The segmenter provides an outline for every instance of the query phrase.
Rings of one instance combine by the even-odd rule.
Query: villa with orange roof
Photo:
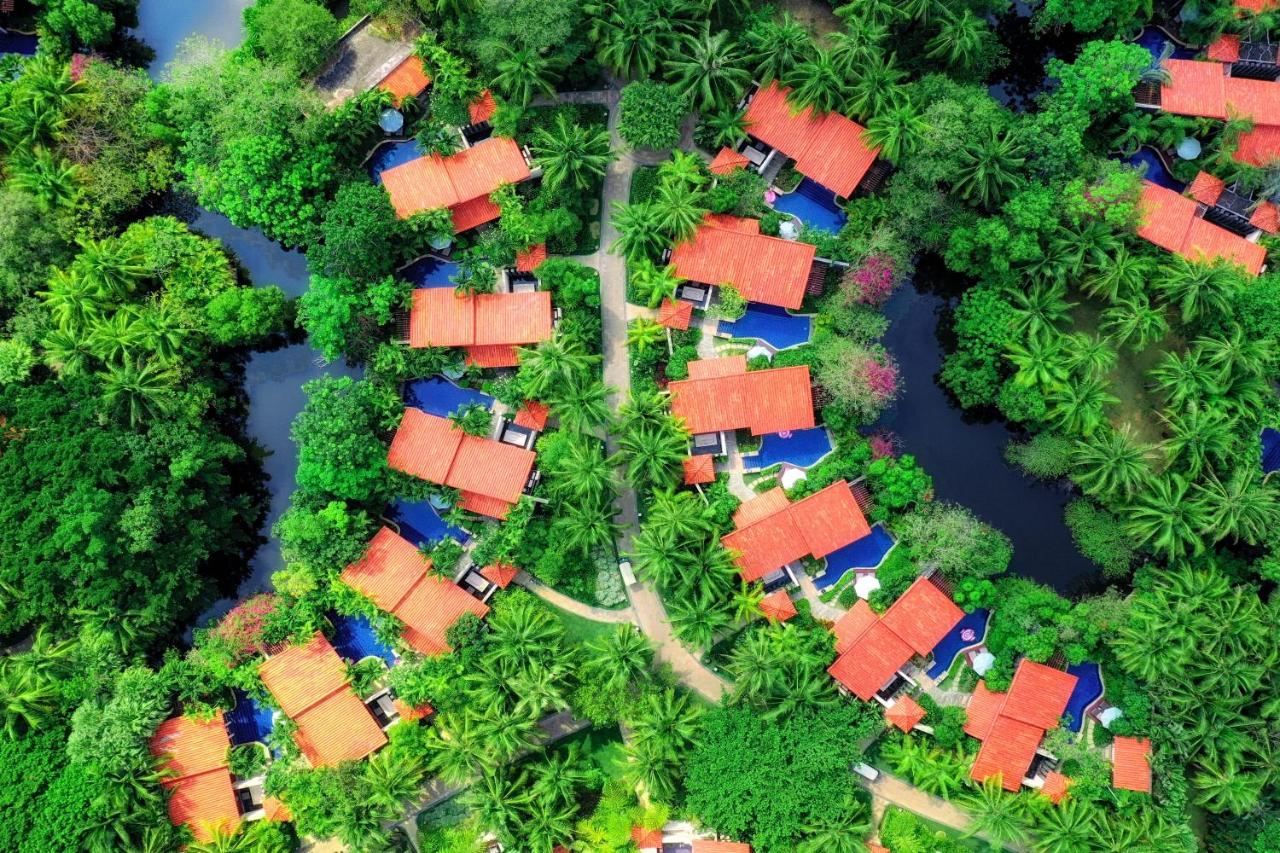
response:
[[[899,718],[905,720],[914,716],[914,710],[908,707],[893,711],[894,705],[903,699],[895,695],[903,688],[918,684],[904,668],[915,657],[926,658],[965,614],[930,578],[921,576],[882,614],[877,615],[862,598],[833,626],[838,657],[828,670],[841,687],[864,701],[877,701],[893,714],[888,721],[900,727]],[[911,724],[918,723],[922,715]]]
[[[489,607],[453,581],[433,574],[431,559],[422,555],[414,545],[386,526],[375,535],[363,557],[345,568],[339,579],[368,598],[381,609],[397,617],[404,624],[403,639],[416,651],[429,656],[438,656],[452,651],[447,641],[447,632],[462,616],[469,613],[483,619]]]
[[[677,299],[704,309],[710,306],[716,288],[731,284],[747,302],[761,303],[790,309],[799,309],[808,290],[820,291],[830,262],[816,258],[816,247],[811,244],[763,235],[759,230],[759,220],[723,215],[709,215],[690,239],[675,246],[669,259],[677,275],[685,281],[676,288]]]
[[[722,543],[732,553],[744,581],[750,583],[762,580],[767,589],[796,584],[802,558],[819,559],[870,534],[870,528],[847,482],[840,480],[794,503],[790,502],[782,488],[775,488],[741,505],[734,515],[735,530],[723,536]]]
[[[968,705],[965,732],[982,742],[969,777],[979,782],[998,776],[1005,791],[1017,792],[1023,785],[1039,789],[1049,783],[1046,774],[1056,768],[1056,757],[1042,748],[1041,743],[1047,731],[1058,727],[1077,682],[1075,675],[1024,658],[1019,664],[1007,693],[998,693],[988,690],[983,680],[978,683]]]
[[[409,316],[408,344],[414,348],[437,347],[460,347],[465,350],[467,363],[486,368],[511,367],[518,365],[517,347],[536,344],[550,338],[553,330],[553,311],[550,293],[545,291],[461,295],[449,287],[437,288],[414,289]]]
[[[1113,787],[1123,790],[1150,793],[1152,789],[1151,757],[1151,741],[1146,738],[1116,736],[1113,741],[1111,748],[1113,768]]]
[[[1250,275],[1258,275],[1265,267],[1266,250],[1261,246],[1211,221],[1205,214],[1212,209],[1209,205],[1144,179],[1139,206],[1140,223],[1137,230],[1139,236],[1171,252],[1193,261],[1206,262],[1222,261],[1242,267]],[[1213,195],[1215,202],[1223,194],[1220,187]],[[1197,182],[1203,197],[1206,182]],[[1197,184],[1193,183],[1191,191],[1197,191]]]
[[[304,756],[316,767],[334,766],[345,761],[362,759],[386,744],[387,737],[375,716],[351,687],[346,664],[323,635],[318,632],[306,644],[290,646],[264,660],[259,667],[259,677],[285,715],[295,722],[294,739]]]
[[[398,217],[405,219],[421,211],[447,208],[452,215],[455,232],[461,233],[499,218],[501,211],[488,196],[502,185],[521,182],[532,177],[528,153],[513,140],[494,136],[446,157],[435,154],[421,157],[383,171],[379,179],[387,191]]]
[[[459,490],[461,508],[493,518],[504,519],[512,507],[536,481],[534,466],[536,457],[533,451],[506,443],[467,434],[447,419],[409,408],[405,412],[388,451],[388,464],[392,468],[434,483]]]
[[[669,386],[672,414],[682,419],[693,436],[694,454],[724,454],[727,447],[723,433],[746,428],[754,436],[810,428],[816,424],[809,370],[805,365],[748,371],[745,355],[694,361],[688,363],[689,379],[670,382]]]

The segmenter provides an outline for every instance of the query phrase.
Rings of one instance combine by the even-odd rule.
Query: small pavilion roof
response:
[[[805,556],[819,559],[869,534],[870,529],[846,481],[840,480],[794,503],[779,505],[770,497],[770,505],[779,508],[736,529],[722,538],[724,546],[739,555],[734,559],[747,583],[758,580],[771,572]]]
[[[1051,771],[1046,775],[1044,784],[1039,791],[1055,805],[1061,802],[1067,795],[1072,779],[1056,771]]]
[[[661,848],[663,843],[663,832],[661,828],[647,830],[640,826],[636,826],[632,828],[631,836],[632,840],[639,849]]]
[[[926,711],[914,698],[908,695],[901,695],[891,705],[885,709],[885,718],[889,724],[895,726],[905,733],[911,732],[926,716]]]
[[[764,597],[760,604],[760,609],[763,615],[772,622],[784,622],[797,615],[797,610],[793,601],[785,589],[778,589]]]
[[[1238,35],[1224,33],[1206,48],[1206,57],[1210,60],[1226,63],[1233,63],[1239,59],[1241,40]]]
[[[693,304],[688,302],[665,298],[657,310],[657,322],[662,326],[673,329],[683,331],[688,329],[692,318]]]
[[[497,563],[484,567],[481,571],[482,576],[502,589],[506,589],[519,573],[520,569],[509,563]]]
[[[488,198],[489,194],[504,184],[521,182],[532,175],[521,148],[512,140],[501,137],[491,137],[446,158],[435,154],[421,157],[382,172],[381,180],[399,217],[405,218],[424,210],[447,208],[454,212],[454,230],[461,232],[496,217],[488,215],[497,208]],[[481,200],[483,205],[474,209],[461,206]]]
[[[489,89],[485,89],[469,106],[469,117],[472,124],[478,124],[491,120],[497,111],[497,105],[493,95]]]
[[[532,273],[548,258],[547,244],[543,241],[516,253],[515,269],[519,272]]]
[[[1225,181],[1201,170],[1187,189],[1187,194],[1197,201],[1210,206],[1215,205],[1225,188]]]
[[[714,466],[714,458],[710,455],[687,456],[682,460],[683,476],[683,485],[699,485],[714,482],[716,478],[716,474]]]
[[[401,62],[381,81],[377,84],[377,88],[389,92],[395,105],[399,107],[405,97],[418,95],[430,85],[431,79],[426,73],[421,59],[416,55],[410,55]]]
[[[703,371],[709,362],[689,362],[690,379],[670,382],[672,414],[683,419],[693,434],[718,432],[745,428],[757,435],[812,428],[815,422],[809,367],[804,365],[748,371],[744,360],[715,359],[711,361],[717,368],[724,367],[725,371],[708,377]]]
[[[692,843],[692,853],[751,853],[751,846],[745,843],[704,839],[695,839]]]
[[[1253,212],[1250,219],[1250,224],[1268,233],[1273,234],[1280,232],[1280,211],[1275,203],[1268,201],[1263,201]]]
[[[517,412],[514,421],[516,425],[539,432],[545,429],[550,411],[547,405],[538,401],[526,400]]]
[[[759,234],[756,220],[746,220],[751,226],[744,227],[726,215],[708,219],[699,226],[691,239],[678,244],[673,251],[670,260],[680,278],[715,286],[730,284],[748,301],[795,309],[801,306],[809,277],[816,255],[816,247],[810,244]]]
[[[728,147],[722,147],[712,160],[709,166],[711,173],[717,175],[726,175],[738,168],[745,168],[750,164],[746,156]]]
[[[400,698],[394,698],[393,704],[402,721],[413,722],[426,718],[434,713],[434,708],[429,704],[424,703],[416,706],[412,706]]]
[[[1150,762],[1151,746],[1150,739],[1118,736],[1113,741],[1113,788],[1149,793],[1152,789],[1151,767]]]

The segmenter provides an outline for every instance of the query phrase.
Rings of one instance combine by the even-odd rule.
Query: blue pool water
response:
[[[347,615],[332,613],[329,618],[335,629],[332,645],[341,657],[350,661],[355,662],[367,657],[379,657],[389,665],[395,664],[396,657],[392,649],[383,644],[377,637],[370,622],[362,615]]]
[[[435,507],[428,501],[409,501],[398,498],[392,506],[388,516],[399,526],[401,536],[418,547],[433,545],[447,537],[452,537],[464,545],[469,542],[471,537],[464,529],[449,524],[443,520]]]
[[[415,140],[409,140],[382,143],[367,160],[365,166],[368,173],[374,181],[381,182],[381,173],[391,168],[404,164],[424,156],[424,152],[419,149]]]
[[[796,466],[806,468],[814,464],[832,450],[832,443],[825,427],[820,426],[815,428],[800,430],[791,430],[786,438],[781,434],[771,434],[763,436],[758,456],[743,458],[744,466],[750,466],[747,470],[759,470],[779,463],[786,462]]]
[[[1159,157],[1152,149],[1144,146],[1135,154],[1124,161],[1141,169],[1145,178],[1160,186],[1180,192],[1184,189],[1185,185],[1170,175]]]
[[[744,315],[735,322],[719,321],[718,332],[737,338],[754,338],[763,341],[780,350],[799,345],[809,341],[812,329],[811,317],[807,315],[792,315],[784,308],[750,302]]]
[[[989,617],[989,610],[979,607],[971,613],[967,613],[938,644],[933,650],[934,664],[927,673],[930,677],[936,679],[946,673],[961,650],[971,647],[985,636],[987,621]]]
[[[459,268],[458,264],[431,256],[425,256],[402,268],[398,274],[400,278],[413,284],[416,289],[454,287],[453,279],[458,274]]]
[[[1077,683],[1068,702],[1065,714],[1069,719],[1068,727],[1073,733],[1081,730],[1085,709],[1103,694],[1103,689],[1100,668],[1096,663],[1086,661],[1080,664],[1067,666],[1067,672],[1077,677]]]
[[[272,709],[258,704],[242,690],[234,690],[235,706],[224,715],[225,724],[232,743],[238,745],[257,741],[265,742],[267,736],[274,728]]]
[[[29,35],[12,32],[0,31],[0,55],[10,53],[28,56],[35,55],[37,48],[38,37],[34,34]]]
[[[882,525],[878,524],[872,527],[869,534],[833,552],[826,557],[827,569],[813,579],[816,587],[821,590],[826,589],[833,585],[850,570],[857,568],[873,568],[878,566],[895,542]]]
[[[803,178],[795,191],[777,197],[773,205],[776,210],[796,216],[803,224],[832,233],[838,233],[847,221],[847,216],[835,201],[834,193],[826,188],[807,178]]]
[[[1195,57],[1195,51],[1178,45],[1157,27],[1145,27],[1136,40],[1136,43],[1147,49],[1154,60],[1159,58],[1166,42],[1174,43],[1174,50],[1171,58],[1188,59]]]
[[[1261,435],[1262,457],[1262,468],[1265,474],[1280,468],[1280,431],[1269,427],[1263,429]]]
[[[429,414],[446,417],[466,404],[477,403],[491,410],[494,403],[494,398],[477,390],[460,387],[439,375],[410,381],[405,384],[404,391],[405,403]]]

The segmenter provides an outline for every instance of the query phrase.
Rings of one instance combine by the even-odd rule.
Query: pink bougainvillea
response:
[[[250,655],[265,651],[263,635],[268,617],[275,611],[278,603],[278,596],[272,593],[262,593],[246,600],[227,613],[218,624],[216,631],[217,636],[226,643],[229,652],[237,659],[242,659]]]
[[[72,81],[77,81],[81,80],[85,69],[90,59],[89,55],[81,53],[77,53],[72,56],[70,64],[69,73]]]
[[[898,440],[894,434],[886,430],[881,430],[868,437],[868,442],[873,459],[888,458],[896,455]]]
[[[865,258],[861,265],[849,271],[845,276],[847,298],[858,303],[877,307],[884,304],[891,295],[897,283],[892,257],[876,253]]]
[[[868,357],[863,367],[864,374],[869,391],[881,401],[891,400],[896,395],[898,386],[898,371],[895,365],[887,360],[882,362]]]

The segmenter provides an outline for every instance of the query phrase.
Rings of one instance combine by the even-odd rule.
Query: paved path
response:
[[[608,623],[635,623],[634,613],[630,607],[618,609],[608,609],[591,606],[564,594],[542,583],[523,570],[515,578],[516,583],[536,595],[543,600],[561,609],[586,619]]]

